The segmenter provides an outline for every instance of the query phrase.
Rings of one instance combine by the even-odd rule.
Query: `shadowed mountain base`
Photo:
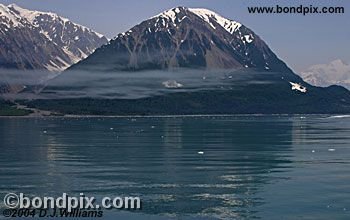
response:
[[[254,85],[246,86],[244,89],[217,91],[182,92],[138,99],[95,99],[89,98],[75,99],[35,100],[27,103],[30,107],[34,107],[46,110],[54,110],[66,114],[101,115],[172,115],[195,114],[282,114],[323,114],[350,113],[350,92],[340,87],[334,86],[327,88],[308,87],[308,93],[301,93],[296,91],[292,91],[288,85],[284,84],[273,85]]]

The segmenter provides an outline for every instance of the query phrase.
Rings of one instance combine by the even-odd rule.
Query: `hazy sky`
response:
[[[273,51],[291,67],[296,71],[300,71],[311,65],[321,63],[326,63],[332,60],[341,59],[349,63],[350,59],[350,0],[296,0],[292,1],[282,0],[278,1],[272,0],[179,0],[149,0],[145,1],[137,0],[128,0],[124,1],[118,0],[0,0],[0,3],[5,4],[15,3],[25,8],[55,12],[70,19],[75,22],[89,27],[111,38],[121,32],[125,31],[144,20],[167,9],[178,6],[195,7],[201,7],[210,9],[226,17],[240,22],[250,28],[262,38],[266,41]],[[317,14],[304,16],[296,14],[249,14],[247,10],[247,6],[273,6],[277,4],[284,6],[299,6],[301,3],[306,6],[310,5],[317,6],[341,6],[345,7],[345,14],[331,14],[323,15]]]

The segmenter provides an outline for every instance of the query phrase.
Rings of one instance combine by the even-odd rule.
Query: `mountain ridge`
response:
[[[44,97],[25,103],[31,107],[54,111],[64,114],[112,115],[162,115],[207,114],[325,114],[350,112],[350,92],[341,86],[332,86],[325,88],[315,87],[305,82],[280,59],[259,36],[241,23],[224,18],[209,10],[178,7],[166,11],[143,21],[126,32],[119,34],[107,44],[102,46],[85,59],[72,66],[50,82],[39,95]]]
[[[206,9],[195,9],[183,7],[176,7],[159,14],[148,19],[133,27],[126,32],[119,34],[107,44],[96,50],[92,55],[72,66],[70,69],[85,69],[102,67],[106,64],[111,68],[101,68],[107,70],[127,70],[162,69],[182,67],[207,68],[256,68],[264,70],[293,72],[288,66],[276,56],[261,38],[248,28],[238,22],[224,18],[216,13]],[[112,63],[115,65],[108,65]]]
[[[0,48],[0,67],[4,68],[27,69],[46,69],[50,71],[61,71],[92,53],[95,49],[108,42],[107,38],[100,34],[84,26],[75,23],[52,12],[46,12],[34,11],[22,8],[14,4],[11,4],[7,6],[0,4],[0,42],[2,46]]]

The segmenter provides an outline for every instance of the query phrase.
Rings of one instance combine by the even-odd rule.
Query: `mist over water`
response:
[[[142,71],[131,72],[127,71],[110,72],[90,71],[67,71],[59,75],[53,73],[33,71],[17,71],[1,73],[1,81],[9,85],[23,85],[24,90],[20,93],[15,95],[6,95],[8,96],[20,99],[53,99],[76,98],[93,98],[116,99],[135,99],[159,95],[176,92],[193,92],[203,90],[228,90],[241,89],[241,86],[253,84],[268,84],[273,83],[271,76],[277,74],[270,72],[258,72],[242,70],[207,70],[177,69],[176,70]]]

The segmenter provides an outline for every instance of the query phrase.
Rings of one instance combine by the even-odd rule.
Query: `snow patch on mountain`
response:
[[[254,39],[254,38],[251,34],[249,35],[244,35],[244,37],[242,39],[243,41],[248,43],[252,43]]]
[[[207,9],[199,8],[189,8],[188,10],[194,13],[200,17],[208,23],[215,29],[215,27],[211,20],[212,19],[214,20],[219,24],[227,31],[232,34],[233,33],[239,29],[239,28],[243,25],[238,22],[227,19],[221,16],[214,12]]]
[[[172,22],[175,23],[176,16],[180,11],[180,9],[178,8],[174,8],[169,10],[168,10],[161,13],[155,16],[151,17],[151,19],[154,18],[158,17],[168,19]]]
[[[20,21],[21,19],[21,17],[12,12],[9,8],[1,4],[0,5],[0,17],[4,18],[8,21],[7,22],[2,24],[6,24],[9,29],[10,27],[10,25],[14,27],[20,26],[22,25]]]

